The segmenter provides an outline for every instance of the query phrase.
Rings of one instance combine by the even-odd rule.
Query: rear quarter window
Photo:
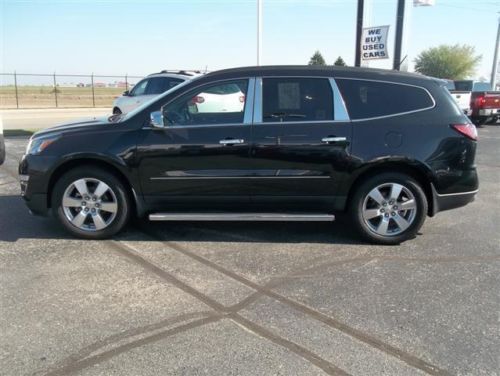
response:
[[[395,83],[384,82],[353,79],[336,79],[337,84],[345,102],[351,119],[355,120],[395,115],[432,108],[434,106],[434,102],[430,95],[425,89],[418,87]]]

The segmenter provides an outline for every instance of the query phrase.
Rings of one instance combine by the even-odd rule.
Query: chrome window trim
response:
[[[245,126],[248,124],[242,123],[227,123],[223,124],[207,124],[187,125],[167,126],[163,128],[157,128],[149,127],[147,126],[142,128],[142,130],[156,130],[163,131],[171,129],[193,129],[209,127],[218,127],[241,126]]]
[[[336,83],[334,78],[328,78],[332,89],[334,104],[333,102],[334,120],[337,121],[347,122],[351,120],[350,119],[345,102]]]
[[[253,121],[254,106],[255,94],[255,81],[256,81],[255,77],[250,77],[248,81],[248,85],[246,94],[245,95],[245,100],[244,115],[243,124],[246,125],[251,125]]]
[[[263,80],[262,82],[262,77],[256,77],[255,86],[254,106],[253,117],[253,124],[262,123],[262,87]]]
[[[358,78],[346,77],[335,77],[335,80],[350,80],[361,81],[376,82],[396,85],[407,86],[417,88],[425,91],[430,98],[433,104],[431,106],[420,109],[410,111],[394,113],[395,114],[376,116],[378,117],[372,117],[357,119],[351,119],[351,122],[361,122],[365,121],[382,119],[394,117],[403,116],[409,114],[421,112],[426,111],[432,109],[436,107],[436,102],[429,90],[422,86],[405,83],[396,82],[392,81],[371,79]]]
[[[333,82],[334,86],[332,84],[333,76],[320,76],[284,75],[282,76],[278,75],[274,76],[260,76],[256,78],[256,92],[254,106],[254,118],[253,125],[275,125],[279,124],[284,125],[303,124],[322,124],[335,123],[348,122],[350,121],[346,107],[342,97],[335,82]],[[334,118],[330,120],[293,121],[274,122],[263,122],[262,113],[262,109],[263,91],[262,87],[263,79],[268,78],[287,78],[285,79],[296,78],[325,79],[329,81],[332,90],[333,102],[334,100],[333,107]],[[345,119],[341,118],[337,119],[336,100],[340,100],[345,112]],[[337,89],[338,97],[336,95],[335,88]]]

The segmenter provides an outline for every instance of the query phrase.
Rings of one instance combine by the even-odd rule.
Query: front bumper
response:
[[[47,192],[48,192],[49,174],[50,169],[54,164],[56,158],[28,155],[24,155],[19,165],[19,175],[21,190],[21,194],[27,206],[32,214],[46,216],[49,212]]]

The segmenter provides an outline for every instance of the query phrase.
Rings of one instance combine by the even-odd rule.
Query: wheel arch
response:
[[[98,158],[84,157],[67,160],[63,162],[56,167],[52,173],[49,180],[47,190],[47,207],[52,208],[52,195],[54,187],[57,181],[68,171],[75,168],[86,166],[96,167],[112,174],[123,183],[129,196],[130,202],[132,205],[132,212],[134,212],[138,215],[141,215],[143,206],[136,191],[124,172],[116,165],[108,161],[106,161]]]
[[[346,210],[350,205],[351,201],[356,191],[357,187],[369,178],[378,174],[385,172],[395,172],[408,175],[415,179],[421,186],[425,193],[428,205],[428,215],[432,217],[435,213],[434,208],[434,196],[432,188],[433,181],[432,174],[429,168],[422,164],[417,162],[390,160],[386,160],[368,165],[360,171],[354,178],[349,186],[349,190],[346,202]]]

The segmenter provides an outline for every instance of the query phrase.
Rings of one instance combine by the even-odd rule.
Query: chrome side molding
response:
[[[334,221],[336,217],[332,214],[314,213],[295,214],[279,213],[155,213],[149,215],[149,220],[154,221]]]

